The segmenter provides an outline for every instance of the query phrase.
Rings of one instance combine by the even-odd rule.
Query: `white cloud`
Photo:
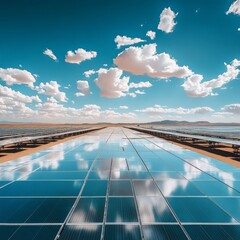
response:
[[[9,85],[18,84],[25,84],[31,87],[33,86],[33,84],[36,80],[33,74],[32,74],[26,70],[16,69],[12,68],[8,68],[6,69],[0,68],[0,78],[4,81]]]
[[[114,63],[121,69],[129,72],[136,75],[142,75],[146,74],[150,77],[163,79],[172,77],[183,78],[188,76],[192,74],[192,71],[186,66],[181,67],[177,65],[176,60],[172,58],[169,54],[163,53],[157,54],[156,51],[157,44],[149,44],[139,47],[130,47],[126,49],[122,52],[114,59]]]
[[[85,71],[83,74],[84,76],[88,78],[92,75],[96,73],[96,71],[92,69],[92,70]]]
[[[186,92],[188,96],[193,97],[205,97],[211,95],[216,95],[213,91],[214,89],[219,88],[220,88],[232,80],[236,79],[240,72],[238,68],[240,65],[240,61],[236,59],[235,59],[230,63],[232,64],[225,64],[227,69],[227,71],[220,75],[215,79],[213,79],[209,81],[202,82],[203,78],[203,76],[198,74],[194,74],[187,78],[187,79],[182,86]]]
[[[34,116],[34,110],[31,109],[26,105],[34,101],[37,102],[41,102],[40,98],[37,96],[28,96],[18,91],[16,91],[8,87],[0,85],[0,110],[1,118],[3,119],[15,121],[18,119],[25,117],[26,118],[30,118]]]
[[[101,110],[100,106],[95,105],[93,104],[85,105],[81,108],[67,107],[62,104],[58,103],[56,99],[52,97],[48,98],[46,102],[42,103],[36,105],[36,109],[34,110],[26,106],[27,103],[31,101],[32,100],[28,98],[21,101],[28,102],[23,103],[19,101],[15,101],[8,97],[0,97],[0,106],[1,118],[11,120],[19,119],[22,121],[28,121],[51,122],[103,122],[136,122],[136,115],[133,113],[121,113],[111,110]],[[121,109],[127,109],[127,106],[121,106],[120,110]]]
[[[86,81],[78,80],[77,83],[77,87],[80,91],[80,93],[78,93],[74,94],[78,97],[79,96],[84,96],[90,93],[89,86],[89,85],[88,81]]]
[[[101,110],[101,107],[97,105],[93,104],[91,104],[85,105],[81,108],[66,107],[61,104],[57,103],[55,99],[51,97],[52,98],[48,98],[46,102],[42,104],[38,104],[37,107],[38,114],[42,115],[42,119],[56,119],[61,120],[59,119],[64,119],[64,123],[69,121],[74,122],[100,122],[104,121],[109,122],[119,122],[123,121],[126,122],[130,121],[134,119],[136,115],[133,113],[119,113],[112,110]]]
[[[147,35],[151,40],[155,39],[156,35],[156,32],[150,30],[146,33],[146,37]]]
[[[122,106],[118,107],[121,109],[128,109],[128,106]]]
[[[114,38],[115,43],[117,43],[117,47],[118,49],[122,46],[130,45],[142,42],[144,42],[146,41],[139,38],[132,38],[124,36],[118,36],[120,35],[116,36],[115,40]]]
[[[18,91],[16,91],[8,87],[4,86],[3,87],[0,83],[0,97],[3,98],[8,98],[12,100],[13,101],[17,101],[23,103],[31,103],[32,101],[41,102],[40,98],[36,95],[37,96],[29,96],[25,95]]]
[[[224,111],[230,113],[236,114],[240,114],[240,103],[235,103],[237,104],[232,104],[226,105],[221,109]]]
[[[48,56],[55,61],[58,61],[57,57],[55,55],[51,49],[46,49],[43,53],[43,54]]]
[[[144,109],[136,110],[137,112],[141,112],[146,113],[151,115],[166,114],[172,113],[175,114],[204,114],[209,113],[215,111],[211,108],[207,107],[202,107],[192,108],[188,109],[180,107],[176,108],[168,108],[158,105],[154,105],[153,107],[149,107]]]
[[[240,28],[238,28],[238,31],[240,31]]]
[[[75,94],[76,97],[81,97],[86,95],[80,92],[78,92],[76,93]]]
[[[109,121],[109,119],[112,119],[112,121],[119,122],[125,122],[125,121],[129,122],[130,120],[134,120],[136,116],[134,113],[122,113],[116,112],[112,110],[106,110],[102,112],[101,113],[101,119],[103,119],[105,121]]]
[[[34,96],[31,97],[33,101],[37,102],[38,103],[42,102],[38,95]]]
[[[138,94],[142,95],[146,94],[145,91],[136,90],[135,93]]]
[[[176,21],[175,23],[174,20],[177,15],[178,14],[176,14],[172,11],[170,7],[166,8],[165,8],[160,15],[160,23],[159,21],[158,29],[163,31],[167,33],[173,32],[174,26],[176,25]]]
[[[67,101],[67,98],[65,92],[61,92],[59,89],[59,87],[62,87],[55,81],[49,81],[51,82],[41,83],[40,84],[40,85],[34,88],[34,89],[38,91],[38,93],[43,94],[54,97],[56,99],[60,101],[65,102]]]
[[[78,49],[73,52],[74,51],[68,51],[66,56],[65,59],[66,62],[75,64],[79,64],[84,61],[87,60],[89,60],[96,57],[97,56],[97,52],[93,51],[87,51],[81,48]]]
[[[128,95],[133,98],[135,98],[137,96],[136,93],[129,93]]]
[[[111,98],[117,98],[122,96],[126,96],[126,94],[129,90],[129,84],[128,86],[129,81],[129,77],[121,77],[123,73],[123,71],[117,68],[104,69],[102,68],[98,70],[98,77],[94,81],[98,87],[99,87],[101,92],[100,94],[102,97]]]
[[[234,13],[232,14],[240,15],[240,0],[235,0],[237,1],[233,2],[226,13],[227,14]]]
[[[130,83],[129,88],[147,88],[152,87],[152,84],[148,81],[145,82],[133,83],[134,82]]]

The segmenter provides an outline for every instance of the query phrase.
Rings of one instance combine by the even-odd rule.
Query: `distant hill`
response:
[[[169,120],[162,120],[164,121],[160,121],[150,122],[146,124],[156,124],[171,125],[182,124],[180,125],[187,124],[210,124],[210,122],[206,121],[197,121],[193,122],[185,121]]]

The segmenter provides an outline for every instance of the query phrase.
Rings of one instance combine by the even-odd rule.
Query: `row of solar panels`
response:
[[[59,133],[50,134],[34,136],[27,137],[11,138],[10,139],[0,140],[0,148],[4,148],[6,146],[11,144],[15,144],[17,147],[20,144],[28,142],[30,143],[39,140],[52,139],[60,137],[65,137],[69,136],[82,134],[90,132],[95,130],[99,130],[101,128],[91,128],[87,129],[83,129],[72,131],[63,132]]]
[[[82,127],[59,127],[38,127],[34,128],[0,128],[0,140],[9,139],[9,138],[18,137],[25,137],[42,135],[58,133],[69,131],[71,131],[83,129]]]
[[[204,140],[209,142],[222,143],[227,144],[240,146],[240,140],[224,139],[223,138],[211,137],[192,134],[187,134],[172,132],[168,131],[154,130],[146,128],[142,128],[138,127],[139,128],[132,128],[132,129],[151,133],[156,133],[175,136],[177,137],[181,137],[194,139],[199,140]]]

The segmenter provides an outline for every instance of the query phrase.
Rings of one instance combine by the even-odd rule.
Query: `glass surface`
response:
[[[101,225],[66,225],[64,228],[62,234],[61,232],[60,240],[100,240],[102,227]]]
[[[232,216],[237,220],[240,222],[240,198],[211,198],[214,202],[227,212],[228,214]]]
[[[106,193],[108,185],[108,181],[104,181],[104,180],[99,181],[91,180],[92,181],[87,181],[85,186],[84,187],[82,194],[82,196],[106,196]]]
[[[25,172],[9,171],[4,170],[0,172],[0,181],[3,182],[10,181],[14,181],[18,179],[19,178],[26,176],[28,174]]]
[[[127,224],[129,225],[106,225],[105,227],[104,240],[116,240],[120,239],[123,240],[139,240],[143,239],[141,237],[140,230],[138,225],[133,225]]]
[[[12,183],[1,189],[0,190],[0,196],[77,196],[82,186],[83,181],[17,181]]]
[[[140,215],[142,223],[144,224],[148,223],[163,222],[176,222],[176,221],[167,204],[163,197],[137,197],[137,201]]]
[[[125,158],[113,158],[112,161],[112,171],[121,170],[128,170],[127,163]]]
[[[149,196],[161,196],[161,194],[159,190],[155,184],[152,180],[136,180],[138,181],[133,181],[133,183],[136,195]]]
[[[146,171],[146,168],[143,163],[139,160],[129,161],[129,159],[127,160],[128,162],[129,170],[132,171]]]
[[[237,222],[219,207],[210,200],[207,198],[192,198],[188,197],[190,198],[168,198],[168,200],[175,213],[176,213],[181,222],[186,223],[186,222],[205,223],[232,223]]]
[[[1,187],[11,182],[9,181],[0,181],[0,187]]]
[[[111,161],[111,159],[107,158],[106,159],[96,160],[94,163],[93,167],[93,171],[99,170],[104,171],[104,170],[109,171],[110,171]]]
[[[131,183],[130,181],[123,180],[119,181],[116,180],[112,181],[111,180],[110,187],[110,191],[109,195],[112,196],[131,196],[133,195]]]
[[[155,171],[157,172],[153,171],[155,172],[151,172],[151,174],[155,181],[156,180],[161,180],[176,179],[186,179],[178,172],[159,172]]]
[[[130,198],[126,197],[122,198],[121,197],[117,198],[109,198],[108,205],[107,218],[107,222],[138,222],[136,209],[135,206],[134,198]]]
[[[47,171],[49,172],[36,171],[25,177],[24,180],[76,180],[84,180],[87,174],[87,172],[63,172]]]
[[[103,180],[108,180],[109,178],[109,176],[110,172],[105,170],[97,170],[90,172],[90,173],[88,177],[88,180],[98,180],[96,179]]]
[[[67,199],[69,198],[49,198],[51,199],[45,198],[0,198],[0,223],[21,223],[25,222],[30,223],[63,223],[67,215],[75,201],[75,198]]]
[[[28,240],[53,240],[57,234],[57,233],[60,228],[60,226],[22,226],[18,225],[16,226],[0,226],[0,234],[1,240]]]
[[[240,181],[226,181],[227,184],[230,185],[235,189],[240,192]]]
[[[189,172],[191,171],[182,172],[182,174],[187,180],[194,181],[208,181],[206,180],[212,181],[210,180],[215,180],[212,176],[205,173],[199,170],[195,171]]]
[[[141,180],[148,179],[152,179],[149,173],[147,172],[135,171],[131,171],[130,174],[132,179],[135,180],[139,179],[139,180],[143,179]]]
[[[163,181],[157,180],[156,182],[158,186],[162,192],[164,196],[203,196],[203,195],[192,183],[187,180],[177,179],[170,179],[168,180],[161,180]]]
[[[191,238],[195,240],[211,240],[215,239],[220,240],[238,240],[240,236],[240,225],[185,225],[184,227],[188,233]]]
[[[103,218],[105,202],[105,198],[80,198],[80,199],[76,207],[73,212],[69,221],[71,223],[79,223],[96,222],[98,223],[103,222]]]
[[[186,240],[188,239],[179,225],[144,225],[143,228],[144,239],[147,240],[160,240],[158,239],[165,240]]]
[[[112,171],[111,174],[111,179],[131,179],[130,172],[128,171]]]
[[[194,184],[200,191],[209,196],[240,196],[240,193],[236,191],[232,188],[226,185],[222,182],[216,181],[198,181],[194,182]]]
[[[48,164],[50,165],[44,164],[46,165],[39,170],[44,171],[85,171],[89,170],[93,161],[88,160],[90,161],[82,160],[84,161],[67,161],[57,162],[59,163],[52,165],[54,164]]]

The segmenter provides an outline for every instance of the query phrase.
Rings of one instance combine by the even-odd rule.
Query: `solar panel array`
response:
[[[163,140],[144,134],[124,128],[107,128],[55,146],[34,154],[1,164],[0,169],[0,240],[15,240],[58,239],[62,240],[95,239],[103,239],[107,240],[122,239],[132,240],[139,239],[153,240],[162,239],[240,239],[240,172],[238,168],[177,146]]]
[[[0,130],[0,140],[5,139],[20,137],[26,136],[24,137],[31,136],[48,135],[53,134],[71,131],[83,129],[83,127],[75,127],[69,126],[71,127],[32,127],[28,128],[22,127],[23,128],[15,127],[1,127]]]

